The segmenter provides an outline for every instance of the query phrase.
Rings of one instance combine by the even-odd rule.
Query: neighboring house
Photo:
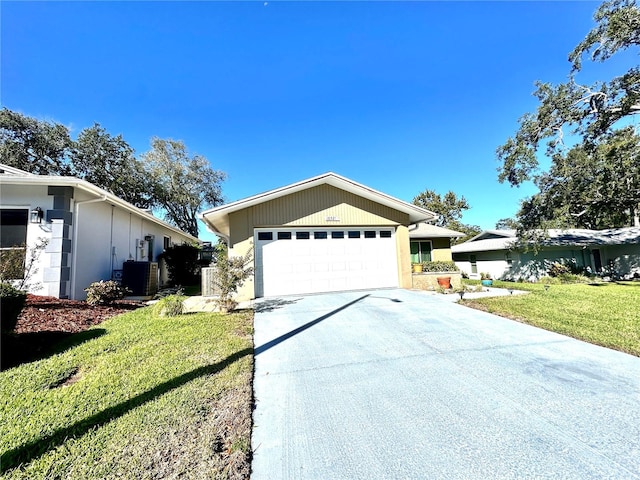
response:
[[[227,240],[231,255],[242,256],[252,251],[255,270],[253,277],[238,292],[238,300],[281,295],[388,287],[412,287],[410,252],[409,225],[436,219],[436,214],[332,173],[322,175],[205,211],[201,215],[203,220],[213,232]]]
[[[451,243],[451,239],[463,237],[466,234],[445,228],[425,223],[421,223],[411,227],[409,231],[410,243],[410,253],[411,263],[420,263],[428,261],[452,261]]]
[[[0,216],[1,250],[17,249],[25,245],[30,249],[42,239],[49,242],[37,259],[37,272],[32,279],[31,293],[61,298],[86,299],[85,288],[95,281],[119,278],[122,273],[124,262],[131,260],[125,269],[125,276],[142,275],[146,281],[158,284],[159,269],[156,260],[168,245],[198,242],[198,239],[156,218],[152,215],[86,181],[73,177],[35,175],[0,164]]]
[[[495,278],[515,280],[535,280],[546,275],[549,265],[555,262],[570,263],[579,269],[585,269],[594,273],[608,275],[613,273],[625,277],[631,277],[635,274],[640,274],[640,227],[629,227],[624,228],[601,230],[571,229],[563,230],[552,229],[547,232],[547,237],[541,243],[537,251],[518,248],[516,233],[512,230],[491,230],[485,231],[466,242],[452,247],[453,258],[459,268],[473,278],[484,272],[489,273]]]

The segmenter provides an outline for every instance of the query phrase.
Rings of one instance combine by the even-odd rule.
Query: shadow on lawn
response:
[[[367,294],[346,304],[256,348],[246,348],[231,355],[219,362],[194,369],[182,375],[160,384],[155,387],[132,398],[64,428],[60,428],[51,434],[2,453],[0,457],[0,474],[39,457],[63,444],[68,440],[81,437],[92,429],[102,426],[134,409],[147,403],[170,391],[180,387],[199,377],[215,374],[244,357],[251,354],[258,355],[294,336],[321,322],[356,303],[360,302],[371,295]],[[94,330],[87,330],[85,334]]]
[[[133,409],[143,405],[176,388],[180,387],[193,380],[200,377],[217,373],[245,356],[253,353],[253,348],[246,348],[229,356],[225,359],[217,363],[197,368],[157,386],[128,400],[107,409],[67,427],[59,429],[51,434],[2,453],[0,457],[0,473],[37,458],[63,444],[68,440],[80,437],[95,428],[106,424],[115,419],[120,417]]]
[[[44,331],[24,333],[3,333],[1,341],[1,357],[0,372],[21,364],[36,361],[67,350],[93,339],[100,337],[106,333],[106,329],[97,328],[75,333],[56,331]]]

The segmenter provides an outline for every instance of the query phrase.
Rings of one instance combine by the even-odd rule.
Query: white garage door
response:
[[[257,297],[388,287],[398,287],[396,247],[393,228],[348,227],[343,229],[256,229],[254,238],[256,273],[256,293]]]

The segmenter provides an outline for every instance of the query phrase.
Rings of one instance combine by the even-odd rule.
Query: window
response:
[[[291,240],[292,238],[292,233],[290,232],[278,232],[277,235],[277,239],[280,240]]]
[[[332,231],[331,234],[332,239],[340,239],[344,238],[344,232],[342,231]]]
[[[411,263],[420,263],[428,261],[431,261],[431,251],[432,249],[430,241],[412,241],[410,243]]]
[[[372,238],[376,238],[376,232],[374,231],[365,231],[364,234],[364,238],[370,239]]]
[[[26,240],[28,217],[29,211],[26,209],[2,209],[0,212],[0,248],[9,248],[21,246],[26,244]]]
[[[171,237],[169,236],[164,236],[163,239],[163,248],[165,251],[169,248],[171,247]]]
[[[303,240],[310,239],[310,232],[296,232],[296,239],[301,240]]]
[[[478,273],[477,264],[477,259],[476,255],[470,255],[471,273],[475,274]]]
[[[348,238],[353,239],[360,238],[360,231],[349,231],[348,234]]]
[[[25,209],[0,209],[0,257],[2,257],[3,271],[3,275],[11,279],[19,279],[24,277],[24,268],[26,253],[25,251],[29,210]]]
[[[314,238],[317,239],[327,239],[327,232],[325,231],[316,231],[318,232],[314,232]]]
[[[390,234],[393,232],[389,231],[380,231],[380,238],[391,238],[392,235]]]
[[[258,232],[258,240],[261,240],[265,241],[269,240],[273,240],[273,232]]]
[[[512,257],[511,252],[506,252],[505,255],[505,259],[509,267],[511,267],[513,262],[513,261]]]

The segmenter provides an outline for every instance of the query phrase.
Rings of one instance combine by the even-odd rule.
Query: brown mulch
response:
[[[111,317],[144,306],[141,302],[121,300],[110,305],[92,306],[83,301],[76,301],[44,296],[38,296],[29,294],[24,308],[12,333],[2,333],[1,358],[1,371],[23,363],[33,361],[50,355],[61,341],[101,323]],[[98,331],[93,335],[88,334],[81,338],[78,338],[79,342],[98,336]]]

